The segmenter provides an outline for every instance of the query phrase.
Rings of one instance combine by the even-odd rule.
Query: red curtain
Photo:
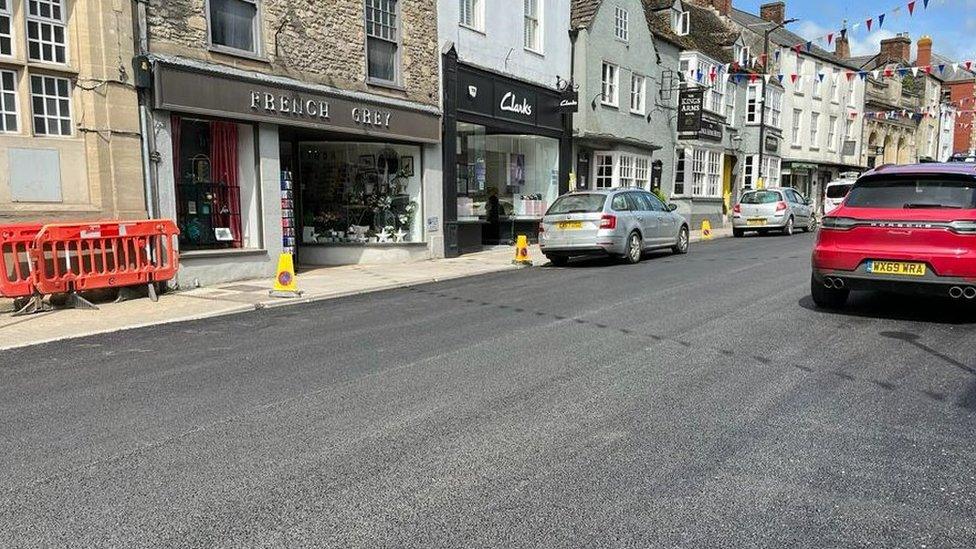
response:
[[[232,235],[232,246],[237,249],[243,246],[241,223],[239,175],[238,140],[238,126],[233,122],[211,121],[210,126],[211,176],[215,191],[215,201],[212,220],[215,227],[229,227]]]

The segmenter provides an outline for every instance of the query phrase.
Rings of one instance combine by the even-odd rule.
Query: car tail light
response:
[[[779,201],[776,206],[776,210],[777,212],[784,211],[787,209],[787,203],[783,201]]]
[[[858,224],[857,220],[851,218],[827,216],[821,220],[821,228],[829,230],[841,230],[843,231],[850,230]]]
[[[613,215],[606,214],[601,217],[599,228],[602,229],[615,229],[617,222],[617,217]]]
[[[737,214],[741,214],[741,205],[739,204],[735,204],[733,208],[733,213]]]

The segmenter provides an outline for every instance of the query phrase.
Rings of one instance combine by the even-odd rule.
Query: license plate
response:
[[[583,225],[581,221],[564,221],[557,223],[557,228],[561,230],[581,230]]]
[[[752,226],[762,226],[766,225],[767,221],[765,218],[749,218],[751,219],[747,219],[747,225]]]
[[[926,265],[922,263],[901,262],[881,261],[871,261],[867,263],[867,272],[874,274],[912,276],[924,276],[926,273]]]

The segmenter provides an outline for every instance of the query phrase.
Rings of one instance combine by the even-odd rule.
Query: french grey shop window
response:
[[[399,51],[399,38],[397,25],[398,5],[397,0],[365,0],[366,20],[368,79],[389,83],[396,83],[397,79]]]
[[[256,37],[258,33],[258,0],[209,0],[210,14],[210,38],[213,45],[256,54],[258,53]]]

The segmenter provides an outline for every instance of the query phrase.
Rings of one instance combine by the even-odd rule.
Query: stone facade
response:
[[[223,53],[209,47],[208,22],[204,0],[149,0],[148,16],[150,49],[153,53],[175,55],[291,78],[305,82],[328,85],[347,90],[366,91],[437,106],[439,100],[438,77],[437,14],[435,0],[400,0],[400,12],[402,86],[396,88],[366,84],[365,27],[364,0],[330,0],[327,7],[316,1],[262,0],[259,5],[261,49],[257,56],[241,56]]]
[[[27,42],[22,29],[26,28],[26,2],[13,2],[10,17],[14,35],[13,55],[2,57],[4,70],[15,71],[13,92],[17,96],[16,129],[0,133],[0,223],[21,222],[44,222],[146,217],[137,94],[132,82],[131,60],[134,53],[132,3],[118,0],[86,0],[63,3],[66,38],[64,63],[27,60]],[[42,75],[66,80],[68,85],[70,120],[66,135],[43,135],[34,128],[30,78]]]

